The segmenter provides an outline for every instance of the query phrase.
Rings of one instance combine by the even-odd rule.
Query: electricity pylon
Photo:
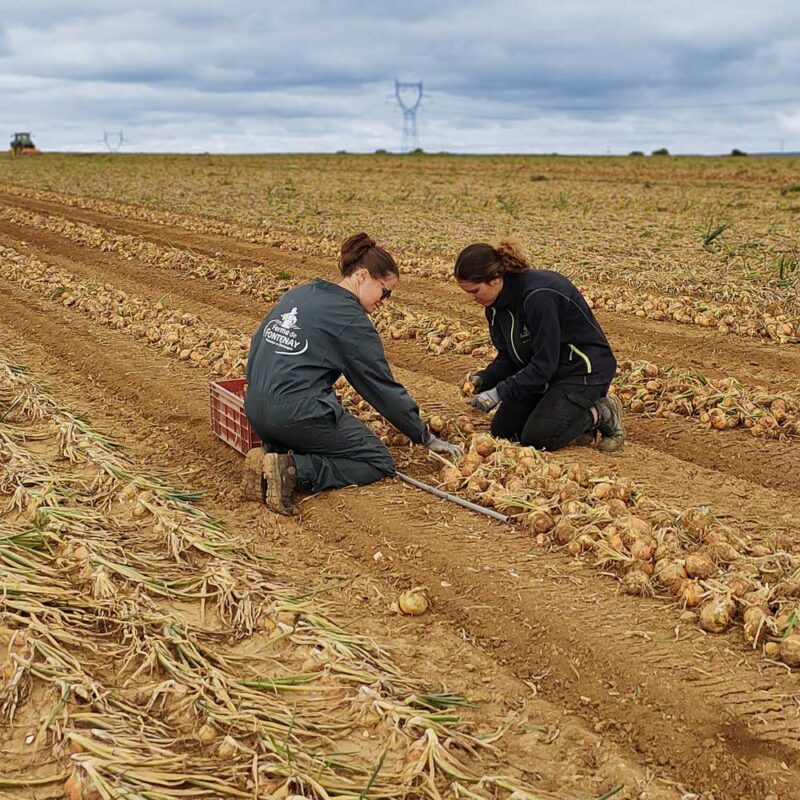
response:
[[[124,141],[123,131],[113,132],[104,131],[104,135],[103,139],[110,153],[119,151]]]
[[[401,152],[408,153],[419,148],[419,141],[416,120],[416,113],[421,103],[423,95],[423,82],[401,82],[395,79],[395,96],[403,114],[403,130],[401,146]],[[408,95],[407,99],[403,97],[404,91]]]

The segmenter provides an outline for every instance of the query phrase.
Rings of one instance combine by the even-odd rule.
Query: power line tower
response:
[[[123,131],[113,132],[104,131],[103,140],[108,148],[109,152],[118,152],[120,149],[124,141]]]
[[[419,141],[416,120],[416,113],[421,103],[423,95],[423,82],[401,82],[395,79],[395,96],[403,114],[403,130],[401,146],[401,152],[408,153],[419,148]]]

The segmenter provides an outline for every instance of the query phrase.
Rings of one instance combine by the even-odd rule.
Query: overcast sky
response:
[[[800,150],[800,0],[636,0],[565,0],[492,2],[416,0],[397,2],[286,0],[259,3],[252,0],[135,0],[0,0],[0,131],[32,131],[37,145],[48,150],[91,151],[105,149],[104,130],[112,146],[123,131],[123,151],[241,152],[398,150],[404,121],[394,96],[394,80],[424,81],[424,95],[416,117],[420,144],[426,151],[547,153],[624,153],[667,146],[671,152],[724,153],[736,147],[750,151]]]

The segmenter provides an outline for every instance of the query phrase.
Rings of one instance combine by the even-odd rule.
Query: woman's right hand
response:
[[[463,448],[457,445],[450,443],[443,439],[437,438],[434,434],[430,433],[430,437],[425,444],[432,452],[452,457],[458,459],[462,457],[464,453]]]

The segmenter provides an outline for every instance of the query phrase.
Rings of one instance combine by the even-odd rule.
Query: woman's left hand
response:
[[[479,394],[470,401],[471,406],[481,411],[488,412],[497,406],[501,401],[497,389],[491,389]]]

